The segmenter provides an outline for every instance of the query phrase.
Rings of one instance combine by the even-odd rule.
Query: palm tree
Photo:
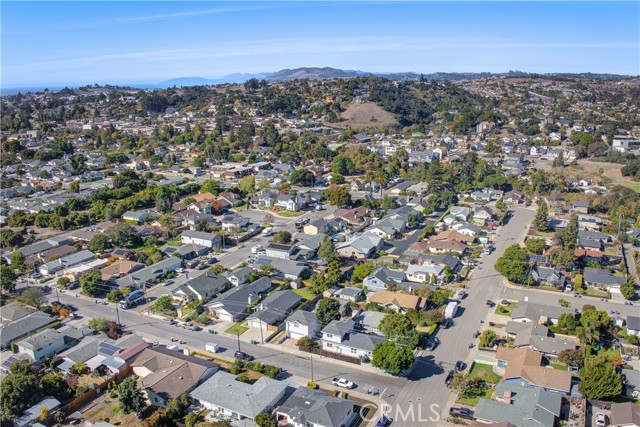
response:
[[[380,189],[380,198],[382,198],[382,193],[383,187],[385,187],[386,186],[388,182],[388,178],[385,172],[381,170],[382,171],[379,171],[375,178],[375,182],[379,185]]]
[[[364,176],[365,182],[367,182],[369,185],[369,192],[371,196],[372,190],[372,184],[375,178],[373,172],[369,171],[367,171]]]

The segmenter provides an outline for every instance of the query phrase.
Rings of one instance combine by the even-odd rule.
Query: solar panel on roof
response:
[[[120,348],[107,342],[101,342],[98,347],[99,353],[110,356],[115,354],[116,353],[120,350]]]
[[[256,259],[253,265],[255,266],[270,265],[272,260],[264,258],[259,258],[257,259]]]

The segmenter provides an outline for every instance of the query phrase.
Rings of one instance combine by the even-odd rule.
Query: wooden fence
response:
[[[108,388],[109,384],[113,382],[120,382],[132,372],[132,368],[129,366],[124,370],[114,375],[105,381],[95,386],[83,394],[77,397],[59,409],[67,414],[72,412],[76,409],[94,398],[100,392]]]

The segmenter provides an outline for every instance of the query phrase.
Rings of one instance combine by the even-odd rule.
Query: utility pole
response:
[[[58,290],[57,284],[55,288],[56,292],[56,295],[58,304],[60,304],[60,300]]]
[[[312,353],[310,357],[311,367],[311,381],[314,382],[314,376],[313,361],[313,357]]]
[[[121,324],[119,314],[119,301],[115,301],[116,312],[117,316],[118,327],[120,327]]]
[[[240,335],[239,331],[236,331],[237,335],[237,339],[238,349],[239,353],[241,350],[240,346],[240,342],[239,335]]]
[[[264,321],[260,320],[260,324],[261,340],[261,344],[264,344],[263,329],[263,322]]]

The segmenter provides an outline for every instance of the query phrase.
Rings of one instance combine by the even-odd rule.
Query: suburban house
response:
[[[222,371],[218,371],[195,389],[188,395],[206,409],[212,411],[213,415],[238,420],[248,419],[252,420],[261,413],[270,413],[284,396],[288,383],[271,379],[263,376],[251,385],[237,380],[235,375]]]
[[[474,224],[482,226],[492,219],[493,213],[489,207],[485,206],[480,206],[475,209],[473,214],[472,221]]]
[[[492,423],[518,427],[547,427],[556,425],[561,414],[562,406],[562,395],[538,388],[531,388],[501,382],[496,385],[494,396],[494,400],[480,399],[473,416],[480,422],[488,424]]]
[[[472,212],[471,208],[464,206],[452,206],[449,211],[448,215],[456,218],[459,220],[463,221],[467,221],[469,218]]]
[[[143,390],[150,405],[166,408],[170,405],[168,400],[177,399],[184,393],[188,393],[216,373],[219,367],[216,363],[206,359],[186,355],[182,353],[161,347],[147,348],[137,355],[131,364],[134,373],[139,377],[138,382],[139,387]]]
[[[249,224],[249,219],[236,215],[231,216],[226,216],[222,218],[221,223],[222,230],[230,232],[236,232],[241,231],[246,229]]]
[[[348,427],[356,419],[357,415],[355,404],[350,400],[343,399],[336,397],[330,396],[321,391],[312,389],[305,387],[298,387],[292,395],[275,410],[276,418],[279,426],[308,427]]]
[[[405,273],[401,270],[393,270],[384,266],[377,269],[363,280],[363,284],[367,290],[371,291],[386,290],[390,286],[401,284],[405,279]]]
[[[301,203],[298,197],[287,194],[281,194],[276,197],[276,200],[274,206],[280,208],[284,209],[288,211],[295,212],[299,210]]]
[[[181,233],[181,242],[184,244],[193,244],[210,248],[218,247],[222,247],[222,241],[220,235],[206,232],[202,232],[190,230],[187,230]]]
[[[254,313],[248,319],[249,326],[264,329],[277,324],[289,316],[297,306],[299,306],[303,299],[296,293],[290,290],[281,290],[273,293],[256,305]]]
[[[247,283],[249,279],[249,277],[254,270],[250,267],[242,267],[237,269],[232,272],[226,274],[227,278],[233,286],[238,286]]]
[[[320,218],[310,222],[303,227],[304,234],[312,236],[321,233],[331,235],[338,231],[339,227],[335,221],[331,221]]]
[[[139,224],[155,219],[159,216],[155,211],[146,210],[144,211],[127,211],[122,215],[122,219],[126,221],[130,221]]]
[[[114,262],[106,267],[100,270],[102,275],[102,279],[105,281],[109,280],[113,278],[118,278],[139,270],[145,267],[145,264],[127,260],[119,259]]]
[[[139,288],[146,284],[150,284],[169,273],[182,267],[182,261],[176,257],[170,257],[148,267],[141,269],[122,278],[111,280],[114,284],[121,288],[129,287],[132,288]]]
[[[498,347],[496,355],[497,364],[495,369],[497,373],[502,376],[507,384],[515,384],[525,387],[536,387],[549,391],[567,395],[571,393],[572,380],[571,372],[556,370],[550,367],[541,367],[543,358],[542,354],[526,347],[516,348]]]
[[[387,342],[387,338],[355,332],[355,323],[352,319],[345,322],[334,320],[322,329],[322,349],[330,352],[342,354],[356,358],[359,358],[367,361],[371,359],[373,349],[375,344]]]
[[[411,264],[407,267],[406,274],[406,279],[411,282],[422,283],[442,283],[445,278],[445,270],[442,266],[429,262],[421,264]]]
[[[3,326],[0,336],[0,349],[3,350],[9,348],[12,343],[24,337],[28,336],[41,329],[55,322],[56,320],[47,314],[40,311],[37,311],[22,317]]]
[[[287,244],[269,242],[265,248],[266,254],[267,257],[285,259],[290,259],[294,251],[294,246]]]
[[[518,348],[523,347],[527,347],[539,352],[550,359],[555,360],[562,351],[570,349],[575,349],[579,344],[576,340],[567,337],[566,339],[553,337],[549,334],[549,330],[545,325],[532,322],[522,322],[508,321],[505,330],[508,336],[514,338],[513,346]]]
[[[381,249],[384,242],[382,238],[374,234],[368,232],[352,237],[346,241],[336,245],[336,250],[341,257],[348,257],[358,259],[368,259],[376,252]]]
[[[28,307],[23,305],[18,302],[11,302],[11,303],[4,305],[0,311],[0,319],[3,325],[13,321],[17,320],[30,314],[36,311],[35,309]]]
[[[399,236],[404,232],[406,224],[404,220],[398,219],[385,218],[376,222],[367,229],[368,232],[376,235],[384,239],[393,239]]]
[[[365,331],[365,332],[379,335],[383,335],[379,328],[380,323],[387,314],[383,312],[371,311],[362,311],[354,316],[353,319],[355,323],[355,329]]]
[[[38,422],[44,408],[48,413],[53,411],[60,406],[61,402],[51,396],[46,396],[37,403],[23,412],[21,416],[13,421],[13,425],[17,427],[42,426],[42,424]]]
[[[45,330],[30,336],[16,343],[18,353],[28,355],[31,360],[37,364],[43,362],[46,358],[57,354],[63,350],[67,345],[64,334],[61,333],[54,329],[45,329]]]
[[[241,197],[235,193],[227,192],[223,192],[218,195],[217,200],[224,208],[232,207],[236,207],[242,205],[243,201]]]
[[[628,335],[639,336],[640,338],[640,317],[628,315],[627,318],[626,322],[627,332]]]
[[[511,320],[515,322],[533,322],[543,324],[556,324],[560,315],[564,313],[573,313],[573,310],[563,307],[527,302],[519,302],[516,307],[512,311]]]
[[[308,276],[311,270],[307,265],[302,262],[264,256],[260,256],[255,260],[253,265],[254,269],[257,269],[264,265],[267,265],[273,268],[272,274],[288,279],[295,280]]]
[[[605,288],[612,292],[620,292],[620,286],[626,282],[625,277],[615,276],[608,271],[603,269],[590,267],[586,267],[584,270],[584,283],[588,286]]]
[[[640,406],[636,405],[632,402],[626,402],[622,403],[611,403],[611,410],[610,425],[613,427],[640,427]]]
[[[562,289],[566,283],[566,278],[565,274],[558,270],[554,268],[543,267],[539,266],[534,266],[531,270],[531,274],[534,279],[538,285],[543,286],[551,286]]]
[[[334,292],[333,296],[341,300],[353,302],[359,302],[363,300],[365,296],[363,291],[361,288],[349,287],[340,288]]]
[[[289,337],[296,340],[306,336],[312,338],[320,334],[321,328],[321,324],[314,313],[301,310],[297,310],[286,319],[286,330]]]
[[[93,260],[95,258],[95,254],[88,250],[84,250],[71,254],[39,266],[39,272],[44,276],[51,275],[61,270],[75,266],[85,262]]]
[[[453,240],[428,240],[428,248],[429,252],[438,254],[445,253],[450,253],[463,254],[467,249],[467,245]]]
[[[208,272],[204,274],[188,280],[182,285],[176,288],[172,293],[172,298],[182,303],[196,300],[206,302],[216,295],[226,290],[231,287],[231,283],[226,277]]]
[[[367,301],[379,304],[384,308],[389,308],[396,312],[403,313],[410,309],[421,310],[425,308],[427,301],[419,296],[409,294],[402,292],[395,292],[384,290],[373,293]]]
[[[466,244],[474,243],[473,242],[475,238],[473,236],[469,236],[461,233],[456,230],[446,230],[448,231],[443,231],[437,234],[432,240],[450,240]]]
[[[233,288],[206,304],[209,310],[221,320],[231,322],[236,322],[245,318],[249,313],[248,311],[250,306],[258,302],[267,291],[273,286],[270,277],[262,277],[250,284],[247,284]]]

